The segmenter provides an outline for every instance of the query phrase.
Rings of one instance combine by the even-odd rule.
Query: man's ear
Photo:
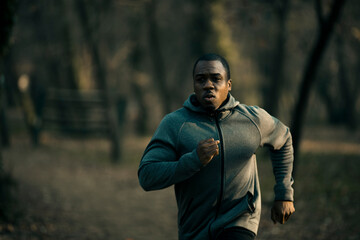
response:
[[[228,85],[228,91],[231,91],[232,85],[232,79],[228,79],[227,81]]]

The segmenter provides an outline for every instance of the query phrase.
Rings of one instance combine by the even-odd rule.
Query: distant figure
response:
[[[145,151],[139,167],[138,173],[140,184],[146,191],[161,189],[174,185],[178,209],[178,239],[201,240],[213,239],[220,240],[255,239],[260,219],[261,205],[260,190],[255,152],[260,147],[265,146],[269,148],[276,182],[274,189],[275,193],[275,198],[271,213],[271,219],[275,222],[285,223],[294,211],[292,183],[293,151],[291,134],[288,128],[278,120],[259,107],[241,104],[229,93],[232,85],[228,63],[224,58],[216,54],[206,54],[195,62],[193,70],[193,81],[194,91],[185,102],[182,108],[165,116],[147,147]]]

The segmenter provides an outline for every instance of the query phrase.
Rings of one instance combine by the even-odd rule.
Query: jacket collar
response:
[[[212,113],[210,112],[201,106],[201,105],[196,98],[195,93],[191,94],[185,102],[183,106],[188,109],[195,112],[204,113]],[[214,112],[223,112],[229,110],[231,110],[240,104],[238,101],[236,101],[234,97],[229,93],[228,96],[227,100],[225,100],[225,103],[218,109]]]

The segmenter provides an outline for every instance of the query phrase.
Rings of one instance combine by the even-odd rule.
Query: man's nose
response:
[[[213,89],[214,87],[213,83],[210,79],[206,79],[203,86],[204,89]]]

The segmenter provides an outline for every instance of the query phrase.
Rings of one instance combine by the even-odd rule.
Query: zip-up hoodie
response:
[[[260,147],[265,146],[269,147],[276,183],[274,188],[275,194],[275,200],[286,200],[293,201],[293,180],[291,175],[293,164],[293,152],[291,135],[289,129],[277,119],[271,116],[264,110],[258,107],[241,104],[230,95],[225,103],[216,112],[208,112],[199,103],[193,93],[187,100],[182,108],[165,116],[145,150],[138,172],[140,184],[146,191],[161,189],[174,185],[178,209],[178,232],[180,240],[186,239],[199,240],[215,239],[224,229],[236,226],[243,227],[257,234],[260,219],[261,203],[260,190],[255,152]],[[202,165],[196,151],[199,141],[211,138],[220,140],[219,149],[219,155],[215,156],[206,166]]]

